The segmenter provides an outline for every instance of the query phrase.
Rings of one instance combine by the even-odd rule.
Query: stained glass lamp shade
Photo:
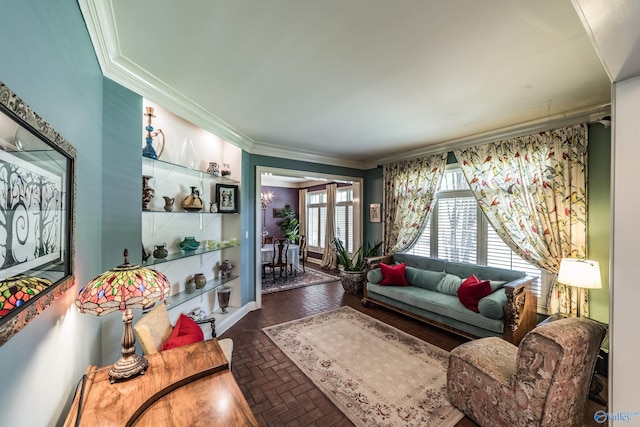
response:
[[[117,310],[123,311],[124,334],[122,340],[122,356],[110,370],[109,375],[112,383],[118,380],[125,380],[145,372],[148,366],[146,358],[135,354],[135,339],[132,328],[133,313],[131,309],[138,308],[144,309],[152,307],[155,303],[168,297],[171,284],[165,275],[150,268],[129,264],[128,259],[128,252],[125,248],[124,255],[125,259],[124,263],[98,276],[89,282],[80,292],[75,302],[80,311],[98,316],[106,315]]]
[[[12,310],[23,305],[33,297],[38,294],[53,283],[46,279],[35,277],[30,277],[23,274],[19,274],[0,281],[0,318],[4,317]]]

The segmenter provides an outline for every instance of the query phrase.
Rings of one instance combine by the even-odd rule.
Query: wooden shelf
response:
[[[187,258],[192,256],[201,255],[208,253],[220,251],[226,249],[241,246],[238,244],[234,245],[220,246],[212,249],[208,248],[202,248],[191,251],[183,251],[169,254],[166,258],[157,258],[151,257],[145,262],[143,262],[143,266],[149,266],[156,265],[177,260]]]

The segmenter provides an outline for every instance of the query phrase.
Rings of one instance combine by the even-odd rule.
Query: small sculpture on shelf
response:
[[[223,167],[221,171],[221,175],[224,176],[230,176],[231,174],[230,165],[226,163],[222,165],[224,166]]]
[[[231,263],[231,261],[227,259],[222,262],[220,266],[221,278],[222,279],[230,278],[232,270],[236,267]]]

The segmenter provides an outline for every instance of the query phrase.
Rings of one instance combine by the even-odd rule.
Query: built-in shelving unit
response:
[[[215,176],[204,171],[211,160],[220,164],[231,163],[234,176],[238,176],[242,151],[198,127],[151,103],[155,107],[153,128],[162,129],[168,140],[158,160],[141,156],[142,176],[148,176],[147,185],[153,189],[154,196],[144,210],[141,205],[142,225],[142,246],[149,257],[142,263],[165,274],[171,283],[171,295],[166,301],[171,319],[175,321],[181,312],[187,314],[193,311],[202,311],[207,319],[214,319],[217,330],[224,330],[235,320],[231,314],[239,310],[241,303],[241,281],[237,274],[240,270],[240,214],[234,213],[210,212],[211,203],[215,202],[216,184],[240,186],[240,182],[228,176]],[[180,164],[180,142],[186,137],[193,140],[197,160],[195,169]],[[199,211],[185,210],[182,206],[183,200],[192,193],[192,189],[196,189],[204,207]],[[227,313],[221,313],[216,290],[223,285],[232,288]],[[187,293],[187,283],[195,274],[203,274],[207,280],[205,287]],[[183,251],[179,244],[187,237],[192,237],[201,244],[196,250]],[[236,267],[229,276],[223,279],[220,267],[228,260]],[[164,246],[169,254],[163,258],[153,258],[152,253],[157,246]],[[171,211],[165,210],[166,199],[173,200]],[[171,138],[177,139],[176,135],[181,135],[177,140],[178,144],[171,144]]]

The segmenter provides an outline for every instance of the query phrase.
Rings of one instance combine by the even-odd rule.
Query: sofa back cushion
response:
[[[405,270],[405,275],[408,282],[411,285],[423,288],[432,291],[436,291],[439,283],[445,275],[445,272],[425,270],[413,267],[407,266]]]
[[[524,272],[519,271],[486,266],[466,263],[454,262],[446,262],[444,272],[465,278],[473,274],[477,277],[482,280],[503,281],[510,282],[525,276]]]
[[[395,253],[393,257],[394,262],[401,263],[406,263],[406,265],[420,269],[432,271],[441,272],[445,271],[445,267],[446,261],[440,259],[402,253]]]
[[[437,291],[441,293],[454,296],[458,296],[458,290],[464,279],[458,276],[451,274],[446,273],[437,286]]]

